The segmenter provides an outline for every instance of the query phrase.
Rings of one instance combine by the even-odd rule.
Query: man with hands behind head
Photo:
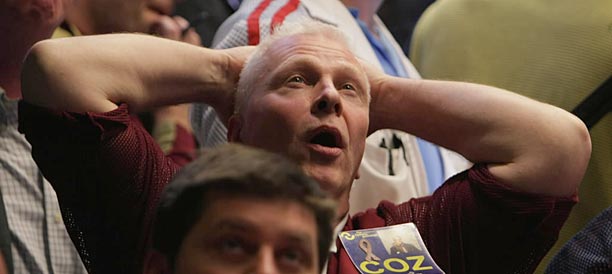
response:
[[[353,54],[390,75],[420,80],[419,74],[410,62],[404,55],[391,34],[375,13],[384,1],[380,0],[298,0],[280,1],[244,0],[237,11],[224,21],[215,34],[213,44],[215,48],[225,48],[257,44],[273,32],[274,28],[285,23],[296,23],[309,20],[319,21],[336,27],[347,35],[354,46]],[[411,198],[424,196],[432,193],[445,179],[466,169],[471,165],[457,153],[452,152],[409,134],[391,129],[384,129],[371,133],[367,138],[358,178],[351,187],[349,213],[353,214],[375,206],[383,199],[395,202],[401,202]],[[223,122],[217,118],[214,109],[204,104],[193,104],[191,118],[194,134],[203,146],[211,146],[227,142],[227,130]]]
[[[325,24],[310,22],[284,28],[258,46],[242,71],[245,60],[253,48],[236,48],[216,51],[144,36],[118,35],[45,42],[34,47],[24,70],[24,102],[20,105],[22,130],[33,145],[33,155],[59,191],[71,197],[74,204],[87,204],[89,209],[81,211],[83,224],[93,211],[106,217],[97,220],[99,225],[121,228],[111,234],[91,228],[83,234],[94,242],[107,244],[108,237],[144,235],[139,240],[120,243],[132,245],[132,258],[141,258],[150,234],[151,209],[157,202],[160,190],[176,170],[149,142],[150,137],[126,118],[128,113],[162,105],[189,102],[204,102],[214,107],[228,123],[228,139],[289,156],[338,202],[336,218],[338,228],[344,230],[378,227],[410,222],[414,222],[433,258],[443,270],[452,273],[531,272],[555,240],[559,229],[576,200],[576,189],[583,175],[590,153],[590,141],[584,125],[576,118],[563,110],[496,88],[465,83],[403,79],[385,75],[356,59],[339,31]],[[431,196],[411,200],[398,205],[382,201],[376,209],[348,217],[348,193],[358,170],[367,134],[381,128],[391,128],[405,131],[458,152],[476,164],[469,170],[450,179]],[[327,273],[358,273],[337,240],[329,258]],[[103,204],[84,201],[82,192],[74,192],[74,186],[90,192],[94,189],[105,189],[96,194],[114,201]],[[63,127],[64,136],[49,135],[31,125],[35,120],[43,120],[51,127]],[[65,60],[58,49],[97,52],[85,58]],[[110,207],[121,210],[121,216],[104,215]],[[76,62],[89,69],[78,73],[69,62]],[[90,182],[74,185],[78,177],[90,178]],[[79,165],[79,170],[69,170],[70,165]],[[162,92],[172,86],[173,93]],[[499,257],[499,249],[508,251]],[[232,91],[237,88],[236,102]],[[117,222],[118,217],[130,223]]]

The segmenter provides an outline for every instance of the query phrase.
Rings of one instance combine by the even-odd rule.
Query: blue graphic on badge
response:
[[[414,274],[445,274],[433,260],[428,252],[416,227],[413,223],[407,223],[393,226],[369,229],[356,230],[341,232],[339,236],[351,260],[358,270],[363,274],[395,274],[399,273]]]

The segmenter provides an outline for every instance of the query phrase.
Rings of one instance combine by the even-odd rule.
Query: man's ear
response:
[[[242,123],[242,117],[238,114],[234,114],[229,118],[228,125],[228,129],[227,138],[229,142],[235,142],[239,143],[241,142],[241,138],[240,137],[243,124]]]
[[[151,250],[147,252],[144,261],[143,270],[142,274],[170,274],[171,272],[170,265],[169,265],[167,257],[161,253],[155,250]]]

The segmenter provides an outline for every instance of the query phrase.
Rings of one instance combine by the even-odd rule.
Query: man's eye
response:
[[[278,253],[278,259],[281,264],[287,267],[298,267],[303,266],[308,264],[309,262],[308,256],[305,255],[301,250],[297,249],[285,249]]]
[[[297,83],[304,83],[306,82],[304,78],[300,76],[292,76],[288,81],[288,82]]]
[[[232,255],[239,255],[245,253],[245,246],[240,240],[236,239],[225,239],[219,242],[219,250],[225,254]]]
[[[357,89],[353,86],[355,85],[350,84],[346,83],[348,84],[344,84],[342,87],[342,89],[351,90],[355,90]]]

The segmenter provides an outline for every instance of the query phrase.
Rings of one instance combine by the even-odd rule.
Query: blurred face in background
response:
[[[64,13],[64,5],[70,0],[2,0],[0,3],[0,32],[5,40],[15,44],[17,39],[32,44],[37,41],[48,38],[63,19]]]
[[[138,32],[149,33],[154,26],[163,16],[172,15],[176,0],[76,0],[76,5],[83,4],[87,4],[87,12],[89,15],[89,22],[88,26],[84,28],[79,26],[85,34],[98,34],[116,32]],[[78,2],[89,1],[86,3],[78,3]]]

